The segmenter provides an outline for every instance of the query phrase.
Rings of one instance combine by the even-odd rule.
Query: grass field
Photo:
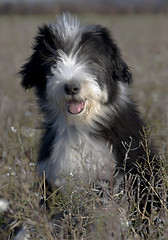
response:
[[[35,173],[35,164],[38,147],[38,138],[41,132],[38,129],[40,118],[37,111],[35,100],[33,92],[25,92],[20,86],[20,80],[17,74],[24,61],[31,53],[31,46],[33,37],[37,30],[37,26],[45,22],[55,21],[55,16],[0,16],[0,123],[0,197],[9,201],[10,209],[4,213],[0,213],[0,239],[10,239],[14,227],[25,222],[39,233],[38,237],[32,234],[30,239],[57,239],[57,236],[51,234],[50,225],[47,223],[52,211],[47,212],[39,208],[38,204],[40,198],[43,194],[38,186],[38,179]],[[84,15],[80,16],[83,21],[88,23],[98,23],[110,28],[113,37],[117,40],[123,56],[125,60],[131,69],[134,75],[134,83],[131,90],[133,96],[140,108],[141,113],[152,128],[151,132],[160,153],[166,156],[166,151],[168,151],[168,15],[158,15]],[[90,217],[85,218],[80,215],[80,221],[79,228],[74,227],[71,231],[72,239],[108,239],[105,230],[107,225],[112,227],[113,235],[110,239],[140,239],[136,234],[132,235],[134,231],[134,227],[129,221],[131,213],[127,206],[122,204],[119,205],[113,198],[108,210],[99,208],[95,213],[91,214],[93,211],[93,203],[86,209]],[[168,222],[167,209],[162,216],[164,223],[159,229],[159,234],[163,232],[159,239],[165,239],[168,232]],[[88,233],[85,228],[85,224],[89,221],[95,221],[96,218],[100,222],[96,226],[93,233]],[[148,239],[156,239],[155,231],[156,229],[151,219],[152,232],[148,235]],[[168,184],[167,177],[165,175],[164,182],[166,191]],[[69,228],[72,228],[69,218],[64,224],[68,224]],[[166,163],[166,157],[161,157],[163,158]]]

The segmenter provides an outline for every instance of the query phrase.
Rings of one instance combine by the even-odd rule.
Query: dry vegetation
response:
[[[30,229],[30,239],[117,239],[138,239],[142,238],[153,239],[167,239],[168,231],[168,212],[166,208],[165,201],[168,187],[168,182],[166,172],[167,165],[166,158],[166,150],[168,150],[168,71],[167,63],[168,55],[168,27],[166,15],[123,15],[119,16],[97,15],[85,15],[80,17],[87,22],[98,23],[102,24],[110,28],[122,51],[123,56],[134,74],[134,85],[132,91],[133,95],[137,101],[142,113],[152,127],[152,134],[155,141],[161,154],[164,167],[161,173],[163,181],[162,193],[164,189],[165,195],[160,198],[162,211],[158,212],[153,211],[151,217],[146,220],[149,222],[149,231],[140,236],[134,233],[140,231],[144,224],[143,217],[140,213],[134,214],[137,208],[133,201],[128,206],[127,198],[124,194],[112,195],[105,186],[109,201],[103,204],[95,193],[94,189],[87,186],[80,185],[81,191],[77,194],[68,188],[68,197],[66,198],[55,193],[46,200],[47,207],[39,208],[39,202],[42,196],[45,196],[35,172],[35,164],[38,147],[38,139],[40,130],[38,130],[40,118],[37,112],[35,101],[32,92],[26,92],[20,87],[17,73],[20,67],[31,52],[30,47],[38,25],[47,22],[55,20],[55,16],[32,17],[30,16],[1,16],[0,19],[0,96],[0,160],[0,197],[9,201],[9,207],[7,211],[3,213],[0,212],[0,239],[11,239],[14,230],[17,226],[24,225]],[[57,231],[53,230],[52,226],[58,224],[55,220],[50,218],[54,214],[60,215],[60,210],[63,210],[65,216],[61,226],[62,230],[58,236]],[[57,202],[57,209],[55,209],[55,202]],[[157,223],[153,224],[157,218]],[[163,223],[159,223],[162,219]]]

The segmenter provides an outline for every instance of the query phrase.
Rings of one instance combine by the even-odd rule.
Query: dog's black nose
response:
[[[71,81],[67,82],[64,86],[64,89],[67,95],[75,95],[79,93],[80,92],[80,88],[81,88],[79,83],[75,81]]]

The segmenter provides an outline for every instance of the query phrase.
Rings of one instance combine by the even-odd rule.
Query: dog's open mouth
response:
[[[73,99],[74,100],[69,100],[67,103],[67,108],[69,113],[74,114],[78,114],[82,112],[84,110],[85,106],[85,101],[81,100],[81,101]]]

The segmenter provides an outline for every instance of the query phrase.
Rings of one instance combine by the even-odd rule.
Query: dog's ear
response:
[[[103,53],[104,56],[102,62],[104,62],[104,66],[105,66],[107,70],[107,74],[111,76],[114,82],[115,81],[122,82],[128,84],[132,82],[132,74],[129,68],[122,58],[120,51],[115,41],[111,38],[111,34],[110,33],[106,28],[99,26],[97,26],[96,29],[98,31],[94,31],[96,32],[97,43],[94,44],[97,49],[98,49],[100,57]],[[98,45],[99,43],[99,47]]]
[[[51,56],[53,53],[52,49],[56,48],[55,47],[54,37],[51,26],[46,25],[42,25],[44,26],[40,27],[37,35],[34,40],[35,40],[33,47],[32,46],[33,51],[32,55],[28,58],[27,62],[23,65],[19,74],[21,76],[22,80],[21,79],[21,84],[25,89],[29,89],[32,87],[37,87],[43,89],[45,89],[46,83],[46,76],[49,66],[49,61],[52,59]]]
[[[114,43],[112,43],[111,56],[111,70],[112,78],[115,82],[116,81],[122,82],[126,84],[130,84],[132,81],[132,74],[129,68],[125,62],[124,61],[116,44]]]

